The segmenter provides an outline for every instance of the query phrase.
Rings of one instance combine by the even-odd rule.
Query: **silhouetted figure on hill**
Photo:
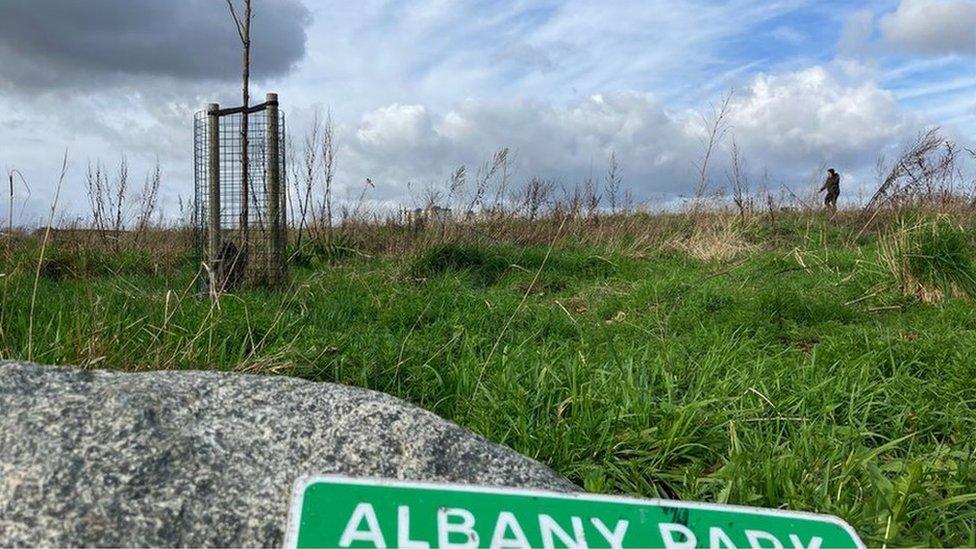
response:
[[[824,202],[826,209],[832,213],[836,212],[837,202],[840,192],[840,175],[832,168],[830,168],[825,182],[819,191],[820,192],[827,191]]]

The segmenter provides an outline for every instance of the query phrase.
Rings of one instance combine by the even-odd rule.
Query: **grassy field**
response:
[[[726,215],[699,226],[680,216],[637,216],[623,221],[541,222],[531,238],[516,233],[475,238],[446,231],[408,246],[411,236],[402,234],[387,248],[375,244],[383,236],[350,236],[299,255],[288,291],[249,290],[223,296],[217,307],[195,295],[193,259],[184,253],[89,250],[54,238],[38,271],[39,238],[24,238],[7,250],[0,302],[0,356],[117,369],[204,368],[295,376],[367,387],[395,394],[553,467],[588,491],[732,503],[832,513],[849,521],[869,545],[976,545],[976,308],[966,294],[972,290],[972,224],[962,219],[905,217],[890,220],[860,237],[854,220],[790,215],[747,222]]]

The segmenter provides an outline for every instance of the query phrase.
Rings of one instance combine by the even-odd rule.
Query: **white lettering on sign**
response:
[[[480,540],[474,515],[468,509],[444,507],[438,510],[436,518],[437,545],[446,548],[466,548],[477,547]],[[373,504],[362,502],[355,507],[346,524],[338,544],[341,547],[349,547],[356,542],[366,542],[377,548],[386,548],[387,544],[380,526]],[[538,514],[538,523],[542,547],[554,548],[557,543],[568,548],[588,548],[583,517],[571,516],[568,529],[550,515]],[[493,548],[527,547],[532,545],[516,515],[509,511],[500,511],[495,520],[489,545]],[[658,523],[663,546],[669,549],[693,549],[698,546],[699,541],[693,531],[682,523]],[[396,546],[408,549],[429,549],[433,540],[412,539],[410,506],[401,505],[397,507]],[[589,523],[612,548],[621,549],[629,526],[628,520],[617,520],[612,529],[599,518],[588,518]],[[750,549],[786,549],[787,545],[773,534],[762,530],[744,530]],[[719,527],[709,527],[707,548],[715,549],[738,549],[729,534]],[[823,538],[814,536],[805,544],[797,534],[789,534],[789,546],[793,549],[821,549]]]
[[[344,530],[339,542],[340,547],[350,547],[353,542],[358,541],[371,542],[374,547],[385,549],[386,543],[379,526],[376,514],[372,505],[368,503],[360,503],[355,508]],[[364,519],[368,530],[364,531],[358,528]]]
[[[568,533],[551,517],[545,514],[540,514],[538,518],[544,548],[551,549],[555,547],[554,540],[554,536],[559,538],[563,545],[566,549],[587,548],[582,521],[579,517],[571,517],[571,521],[573,532],[573,537]]]
[[[664,546],[668,549],[694,549],[698,544],[698,540],[694,534],[687,526],[676,523],[660,523],[659,528]],[[769,532],[758,530],[745,530],[745,534],[749,542],[749,549],[785,549],[781,540]],[[708,548],[713,549],[736,549],[734,543],[725,531],[718,527],[710,527],[709,532],[709,541]],[[789,539],[793,549],[820,549],[823,540],[819,537],[813,536],[806,547],[797,535],[790,534]]]
[[[491,549],[500,548],[510,548],[529,547],[531,546],[520,524],[513,513],[506,511],[501,511],[498,516],[490,544]],[[507,533],[511,531],[511,538]]]
[[[437,513],[438,546],[442,548],[472,548],[478,546],[479,536],[474,529],[475,519],[472,513],[466,509],[456,508],[440,508]],[[455,538],[459,535],[464,537],[464,541],[456,542],[450,541],[453,533]],[[452,517],[462,518],[460,523],[450,522]]]
[[[730,538],[721,528],[715,527],[711,527],[709,531],[709,536],[710,540],[709,545],[711,549],[736,549],[736,547]]]
[[[409,506],[398,506],[397,539],[397,547],[405,549],[426,549],[430,547],[429,543],[425,541],[414,540],[410,539],[410,511]]]
[[[695,549],[697,542],[696,536],[689,528],[682,524],[674,523],[661,523],[659,526],[659,531],[666,549]],[[683,539],[678,539],[679,535]]]
[[[607,541],[612,549],[621,549],[623,542],[629,523],[626,519],[618,521],[612,533],[607,527],[599,518],[591,518],[591,522],[594,526]]]

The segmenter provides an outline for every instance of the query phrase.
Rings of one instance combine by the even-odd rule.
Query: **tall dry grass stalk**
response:
[[[724,140],[730,129],[728,121],[734,91],[730,90],[718,105],[714,105],[709,113],[704,111],[699,114],[705,133],[701,158],[695,164],[698,178],[696,184],[692,207],[692,212],[695,217],[704,206],[703,202],[707,194],[710,177],[709,172],[711,159],[716,150]]]
[[[60,175],[56,186],[54,199],[51,205],[49,217],[47,225],[45,229],[36,269],[32,290],[29,320],[27,352],[27,360],[30,361],[33,357],[33,344],[34,322],[37,293],[40,279],[41,270],[44,260],[45,253],[50,236],[52,226],[60,195],[61,190],[67,169],[68,152],[66,148],[64,153]]]
[[[300,151],[289,147],[288,154],[292,168],[292,189],[288,192],[293,195],[288,201],[291,209],[292,225],[295,229],[295,253],[299,253],[305,245],[317,241],[331,245],[334,235],[335,214],[334,209],[334,192],[337,169],[338,147],[336,128],[330,110],[323,120],[320,111],[316,109],[311,126],[304,133]],[[344,219],[355,218],[363,208],[361,204],[355,207],[344,205],[340,209],[340,217]],[[360,200],[365,201],[366,191],[365,187]]]
[[[730,161],[731,167],[728,177],[733,203],[738,210],[741,222],[745,222],[747,214],[751,214],[754,208],[753,198],[750,196],[749,181],[747,172],[744,165],[744,161],[740,153],[741,152],[733,134],[731,140]]]
[[[129,232],[137,245],[144,243],[146,234],[158,220],[158,200],[161,183],[161,170],[158,159],[146,175],[141,191],[133,197],[129,182],[129,172],[127,158],[123,155],[113,178],[100,161],[88,164],[86,179],[86,189],[91,213],[90,224],[91,232],[98,237],[102,245],[109,246],[118,252],[125,232]]]
[[[957,186],[961,177],[960,160],[957,147],[943,135],[941,128],[933,127],[918,134],[902,150],[898,157],[890,164],[881,156],[877,162],[877,173],[881,179],[878,187],[863,210],[866,220],[854,239],[859,238],[886,208],[901,209],[908,207],[923,208],[935,207],[940,211],[958,204],[960,196]]]
[[[15,168],[8,171],[8,217],[7,230],[8,238],[12,238],[14,233],[14,221],[15,187],[15,176],[19,179],[25,191],[24,204],[30,197],[31,193],[31,189],[26,179],[20,170]]]
[[[314,216],[312,198],[318,173],[319,155],[321,140],[321,126],[319,110],[315,110],[313,117],[312,124],[303,137],[301,157],[296,159],[297,154],[294,148],[288,147],[289,164],[292,168],[293,198],[287,201],[291,210],[291,218],[296,231],[296,248],[301,248],[306,229],[308,225],[310,214]]]
[[[478,398],[478,393],[491,360],[512,323],[525,304],[533,289],[536,285],[550,258],[554,248],[560,237],[565,226],[567,218],[564,218],[553,235],[542,262],[533,277],[532,281],[526,288],[518,304],[506,321],[499,332],[487,356],[480,369],[468,402],[473,402]],[[467,413],[470,413],[471,409],[469,406]]]

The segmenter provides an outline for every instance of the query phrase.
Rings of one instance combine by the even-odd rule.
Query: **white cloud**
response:
[[[873,160],[878,151],[886,145],[904,136],[913,125],[912,119],[901,111],[893,94],[880,88],[872,81],[845,83],[843,74],[837,76],[824,67],[817,67],[780,75],[760,75],[755,78],[747,93],[734,101],[731,119],[737,136],[744,147],[777,166],[792,167],[823,161],[848,164],[853,168]]]
[[[408,199],[405,185],[441,182],[462,162],[472,169],[499,147],[512,147],[519,161],[518,180],[534,175],[556,177],[569,184],[605,172],[607,152],[613,149],[625,170],[625,180],[640,196],[687,194],[694,185],[693,161],[701,150],[693,110],[735,83],[735,133],[752,167],[786,175],[829,161],[847,171],[870,165],[879,149],[900,140],[915,124],[907,109],[926,114],[926,121],[965,124],[972,122],[971,88],[956,85],[972,58],[950,57],[910,58],[909,62],[939,65],[916,74],[897,76],[905,56],[891,55],[878,28],[878,6],[893,6],[897,0],[880,0],[855,6],[846,34],[850,60],[842,63],[820,41],[839,11],[814,0],[687,0],[622,0],[606,4],[582,0],[499,0],[488,5],[440,0],[329,2],[282,0],[285,4],[303,2],[312,14],[304,56],[290,72],[253,81],[252,96],[278,90],[288,117],[291,143],[297,144],[314,105],[328,105],[339,126],[339,191],[358,196],[365,176],[378,183],[377,199]],[[70,94],[53,87],[17,96],[2,86],[11,69],[0,74],[0,139],[0,168],[20,167],[36,182],[32,213],[44,213],[64,146],[70,146],[72,165],[62,202],[84,214],[83,171],[88,158],[110,162],[126,151],[132,174],[140,174],[159,156],[164,176],[162,199],[172,214],[177,195],[188,196],[192,188],[191,135],[192,113],[211,100],[227,106],[239,103],[238,85],[160,75],[135,77]],[[215,13],[225,40],[211,45],[236,52],[239,45],[221,4]],[[915,2],[907,0],[888,18],[894,21]],[[717,162],[713,177],[721,182],[724,168]]]
[[[336,188],[339,197],[357,197],[367,176],[378,185],[369,195],[375,199],[409,204],[419,187],[441,184],[457,166],[464,164],[472,171],[495,150],[510,146],[517,161],[516,184],[534,176],[558,179],[568,185],[605,174],[608,153],[613,149],[624,171],[625,184],[641,199],[665,201],[693,192],[695,181],[693,162],[701,153],[700,118],[693,111],[673,109],[652,94],[618,90],[566,103],[520,98],[502,100],[466,99],[444,110],[430,104],[392,103],[366,112],[353,120],[338,118],[339,170]],[[827,161],[846,174],[869,171],[877,154],[913,132],[918,122],[899,107],[893,95],[876,85],[872,72],[850,61],[791,72],[755,76],[734,96],[730,123],[748,164],[758,172],[768,167],[773,177],[791,183]],[[187,197],[192,185],[188,164],[179,152],[188,147],[190,105],[172,112],[155,112],[143,124],[101,130],[86,117],[74,121],[74,134],[90,136],[72,145],[72,173],[63,196],[67,211],[85,214],[85,200],[81,177],[87,158],[111,161],[122,153],[113,143],[128,142],[132,172],[138,177],[155,152],[161,153],[168,211],[174,213],[177,193]],[[302,120],[310,119],[308,108],[288,112],[292,144],[301,144]],[[56,164],[55,153],[42,162],[42,150],[25,145],[9,152],[34,160],[17,165]],[[727,154],[721,150],[714,159],[712,179],[715,186],[723,183]],[[45,211],[51,193],[37,192],[32,199],[34,214]],[[134,155],[133,144],[144,143],[142,155]],[[89,123],[87,135],[79,128]]]
[[[358,142],[375,153],[388,154],[396,150],[404,144],[415,146],[421,145],[423,141],[432,136],[430,118],[425,107],[418,105],[404,105],[394,104],[365,114],[356,135]]]
[[[391,105],[365,114],[357,127],[345,128],[346,160],[341,177],[353,183],[370,176],[378,185],[378,199],[403,198],[407,181],[417,185],[441,183],[457,165],[466,164],[470,170],[500,147],[509,147],[517,153],[520,180],[533,176],[556,178],[569,186],[589,176],[600,178],[605,170],[608,153],[613,150],[624,169],[626,182],[639,198],[663,199],[692,193],[695,180],[692,162],[701,153],[701,119],[692,111],[672,111],[652,95],[630,91],[597,95],[566,105],[524,99],[505,101],[467,100],[440,114],[420,106]],[[878,153],[902,140],[918,126],[915,119],[900,109],[894,96],[864,76],[868,71],[857,71],[841,64],[757,77],[733,99],[729,123],[750,165],[758,171],[765,168],[788,182],[826,162],[847,173],[871,169]],[[723,181],[727,154],[721,150],[714,160],[712,179],[717,186]]]
[[[471,169],[497,149],[508,146],[518,157],[519,177],[538,176],[556,178],[571,185],[590,175],[600,177],[604,170],[608,154],[613,149],[624,160],[632,184],[644,194],[681,192],[687,164],[688,147],[694,145],[684,130],[684,116],[669,113],[660,102],[645,94],[634,92],[618,92],[594,96],[567,106],[555,106],[547,102],[525,100],[499,101],[466,100],[445,113],[434,115],[421,106],[391,105],[366,114],[357,128],[346,129],[349,159],[343,173],[352,182],[369,176],[380,185],[378,191],[383,199],[403,193],[407,182],[421,184],[440,183],[457,165],[464,164]]]
[[[976,55],[976,0],[902,0],[896,11],[882,17],[879,26],[887,43],[905,51],[926,55],[947,55],[951,54]]]

